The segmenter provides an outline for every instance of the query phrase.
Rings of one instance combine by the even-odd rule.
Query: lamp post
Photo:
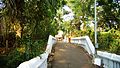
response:
[[[95,12],[94,16],[95,20],[94,18],[94,25],[95,37],[95,48],[98,48],[97,37],[97,25],[96,12],[96,0],[95,0],[94,5],[94,14]]]

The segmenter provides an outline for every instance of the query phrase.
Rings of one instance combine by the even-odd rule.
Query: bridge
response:
[[[59,42],[55,45],[55,52],[53,57],[53,61],[51,62],[51,66],[48,68],[94,68],[92,64],[91,58],[89,57],[86,51],[83,51],[85,50],[81,47],[77,46],[74,44]]]
[[[95,48],[90,39],[88,36],[79,37],[71,38],[71,43],[69,43],[65,40],[61,42],[57,42],[56,38],[50,35],[48,41],[46,49],[44,53],[28,61],[26,61],[20,64],[17,68],[98,68],[96,67],[105,68],[120,68],[120,56],[118,55],[106,52],[100,51],[95,50]]]

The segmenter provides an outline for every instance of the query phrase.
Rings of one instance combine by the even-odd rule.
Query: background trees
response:
[[[119,26],[120,22],[120,7],[119,9],[120,5],[119,3],[116,3],[111,0],[98,0],[98,16],[99,20],[98,18],[98,23],[100,27],[102,26],[103,28],[103,26],[109,29],[115,28],[113,29],[119,30],[120,24]]]
[[[7,64],[8,68],[11,64],[17,64],[14,66],[12,66],[12,68],[17,66],[18,65],[23,61],[27,60],[35,56],[40,54],[44,50],[47,40],[48,36],[51,34],[53,35],[57,33],[57,30],[61,29],[62,30],[69,34],[71,34],[75,36],[79,36],[88,35],[90,36],[93,42],[94,42],[94,33],[93,28],[90,27],[91,23],[94,24],[94,0],[0,0],[1,1],[0,3],[4,3],[4,8],[0,7],[0,54],[5,54],[5,56],[8,56],[5,64],[3,65]],[[98,42],[100,46],[101,50],[102,48],[105,50],[119,54],[120,44],[119,46],[120,31],[119,33],[120,23],[120,4],[118,3],[113,2],[113,0],[97,0],[97,12],[98,32],[98,38],[100,42]],[[69,14],[69,12],[63,10],[63,5],[66,5],[72,9],[72,13],[74,14],[74,19],[69,21],[63,21],[63,18],[60,18],[65,14]],[[102,44],[102,43],[106,43],[103,47]],[[81,24],[83,29],[82,31],[81,26]],[[106,48],[108,49],[104,49],[104,46]],[[14,59],[12,60],[8,61],[10,60],[8,59]],[[107,41],[105,42],[102,41]]]
[[[98,30],[97,28],[98,35],[98,39],[99,49],[118,54],[120,54],[119,50],[117,49],[120,49],[119,38],[120,40],[120,31],[119,26],[120,28],[120,3],[116,3],[112,1],[114,0],[97,0],[97,20],[98,28],[97,26]],[[89,36],[94,44],[94,0],[70,0],[68,1],[66,0],[66,5],[68,5],[72,10],[75,15],[74,18],[74,20],[66,22],[62,22],[64,23],[64,27],[69,27],[69,35],[71,30],[72,33],[72,36],[80,36],[89,35]],[[93,24],[93,28],[92,29],[91,24]],[[80,28],[82,27],[83,29]]]
[[[113,28],[117,30],[119,30],[120,25],[119,27],[120,21],[119,23],[120,19],[119,20],[120,16],[120,13],[119,15],[120,11],[120,4],[118,3],[113,2],[113,0],[97,0],[97,16],[98,28],[103,28],[103,30],[108,30]],[[69,0],[69,1],[66,0],[66,3],[73,11],[75,15],[74,19],[75,17],[74,21],[72,21],[78,29],[79,30],[81,29],[79,29],[80,27],[79,26],[83,23],[84,23],[84,27],[88,26],[86,25],[89,24],[90,20],[92,22],[94,22],[94,0],[75,0],[77,1],[73,0]]]
[[[38,55],[43,52],[47,41],[48,37],[50,34],[55,35],[56,31],[57,33],[56,24],[56,20],[54,20],[55,15],[56,17],[57,9],[60,9],[58,8],[62,7],[62,0],[2,0],[2,2],[6,5],[4,9],[0,9],[1,14],[0,19],[0,26],[2,26],[2,29],[0,29],[0,36],[3,38],[0,41],[2,41],[2,45],[0,45],[2,47],[3,47],[2,49],[6,46],[6,50],[2,50],[1,52],[1,53],[5,54],[7,59],[5,64],[3,64],[13,68],[17,66],[22,62]]]

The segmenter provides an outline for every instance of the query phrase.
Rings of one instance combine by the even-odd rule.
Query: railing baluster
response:
[[[117,68],[120,68],[120,64],[118,62],[117,64]]]

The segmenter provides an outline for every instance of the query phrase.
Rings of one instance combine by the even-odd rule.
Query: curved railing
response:
[[[120,68],[120,56],[115,54],[105,52],[99,51],[97,51],[97,56],[95,56],[96,53],[95,48],[90,39],[88,36],[85,36],[81,37],[71,38],[71,43],[80,44],[79,46],[83,47],[89,54],[90,55],[92,55],[94,62],[92,62],[96,65],[101,66],[105,68]],[[36,57],[28,61],[26,61],[20,64],[17,68],[47,68],[47,62],[48,56],[51,52],[53,45],[54,44],[56,43],[56,38],[50,35],[48,41],[46,49],[44,53],[39,56]]]
[[[53,45],[54,44],[56,43],[56,38],[50,35],[48,41],[46,49],[44,53],[39,56],[36,57],[28,61],[26,61],[20,64],[17,68],[47,68],[47,62],[48,56],[51,52]]]
[[[95,52],[95,48],[90,39],[88,36],[85,36],[81,37],[71,38],[71,43],[82,44],[80,46],[84,48],[90,55],[94,56]]]
[[[120,68],[120,55],[118,55],[106,52],[101,51],[97,51],[97,53],[94,52],[96,52],[95,49],[95,48],[92,43],[89,37],[88,36],[85,36],[81,37],[71,38],[71,43],[80,44],[82,44],[80,46],[84,48],[89,54],[93,56],[93,63],[96,65],[106,68]]]

